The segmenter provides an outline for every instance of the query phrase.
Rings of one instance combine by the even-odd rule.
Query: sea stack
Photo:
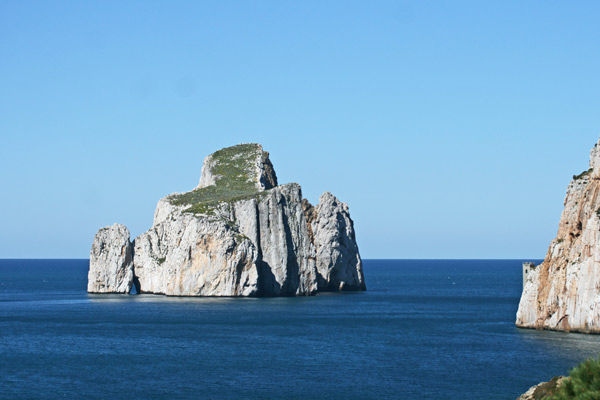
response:
[[[596,333],[600,333],[600,145],[599,141],[591,151],[589,169],[575,176],[568,187],[560,222],[557,237],[551,241],[548,251],[543,263],[529,271],[526,278],[517,314],[516,325],[520,327],[529,328]]]
[[[315,207],[303,198],[300,185],[293,183],[278,185],[276,174],[267,152],[258,144],[243,144],[219,150],[205,158],[198,186],[190,192],[172,194],[158,201],[152,227],[130,242],[128,229],[118,224],[100,229],[92,245],[88,285],[89,293],[128,293],[134,284],[138,293],[152,293],[176,296],[284,296],[313,295],[320,291],[358,291],[366,289],[353,223],[347,205],[328,192],[324,193]]]

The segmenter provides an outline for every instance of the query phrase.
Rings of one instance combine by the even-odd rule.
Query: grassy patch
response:
[[[593,170],[592,168],[591,168],[586,171],[584,171],[578,175],[573,175],[573,180],[577,180],[581,179],[590,174]]]
[[[236,191],[217,186],[211,186],[206,188],[198,189],[179,195],[175,195],[170,198],[170,202],[175,205],[191,205],[184,212],[199,214],[214,215],[216,206],[224,202],[232,203],[241,200],[256,198],[258,201],[268,194],[266,191],[259,191],[255,189],[251,191]]]
[[[242,144],[226,148],[213,153],[212,158],[214,164],[212,168],[212,174],[217,177],[216,185],[226,187],[233,191],[245,191],[252,190],[256,191],[256,177],[254,174],[254,164],[261,151],[259,145],[255,144]]]
[[[213,164],[211,172],[215,178],[215,185],[172,196],[168,199],[172,204],[180,206],[191,205],[184,211],[189,213],[212,215],[219,204],[223,202],[230,202],[262,196],[262,192],[256,188],[255,163],[262,149],[256,144],[242,144],[219,150],[212,155]]]

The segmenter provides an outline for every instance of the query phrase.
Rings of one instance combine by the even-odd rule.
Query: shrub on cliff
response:
[[[570,371],[569,375],[558,387],[555,394],[549,398],[556,400],[570,399],[591,400],[600,399],[600,358],[598,359],[589,359]]]

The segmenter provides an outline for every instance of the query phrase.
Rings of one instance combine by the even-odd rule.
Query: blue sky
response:
[[[299,181],[307,198],[313,202],[327,189],[349,204],[363,258],[542,258],[556,232],[567,185],[572,175],[587,169],[589,151],[600,135],[600,2],[480,1],[372,1],[211,1],[4,1],[0,3],[0,171],[0,258],[86,258],[96,229],[115,222],[126,223],[134,237],[150,227],[156,202],[168,193],[193,189],[199,178],[203,157],[220,148],[243,142],[260,142],[269,151],[281,183]]]

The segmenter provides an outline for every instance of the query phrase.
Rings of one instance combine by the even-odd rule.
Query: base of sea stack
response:
[[[577,328],[563,327],[559,327],[537,326],[528,326],[516,324],[516,327],[522,329],[527,329],[545,331],[550,331],[563,332],[572,333],[593,334],[600,334],[600,330],[596,329]]]
[[[529,329],[600,334],[600,307],[594,286],[597,279],[580,279],[585,276],[593,277],[598,269],[593,259],[589,259],[584,262],[566,262],[565,256],[553,257],[552,254],[562,254],[562,241],[555,239],[551,243],[549,254],[543,263],[531,269],[526,276],[523,290],[516,317],[516,327]],[[573,292],[573,296],[556,296],[556,292]]]

